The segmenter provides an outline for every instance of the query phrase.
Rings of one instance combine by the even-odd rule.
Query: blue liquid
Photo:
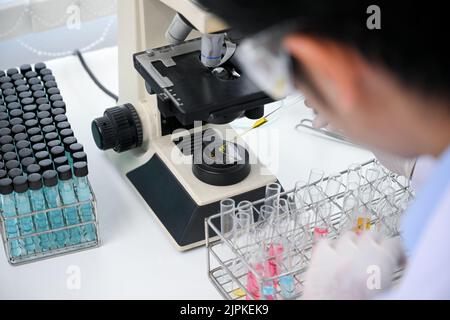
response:
[[[58,190],[56,186],[48,187],[44,188],[44,192],[49,208],[57,208],[61,206],[62,202],[59,196]],[[52,210],[48,212],[48,216],[50,223],[52,229],[62,228],[66,226],[65,225],[62,210]],[[65,247],[68,235],[65,230],[63,230],[54,232],[55,240],[54,238],[56,248],[63,248]]]
[[[0,195],[0,203],[4,218],[8,218],[15,217],[16,215],[15,200],[12,194],[8,195]],[[5,232],[7,238],[14,238],[19,236],[19,227],[17,219],[9,219],[5,221]],[[22,249],[19,240],[9,240],[10,253],[11,257],[15,258],[19,257],[22,253]]]
[[[30,202],[27,193],[15,193],[15,197],[18,216],[30,214],[32,211]],[[35,231],[32,216],[27,217],[19,218],[19,223],[22,235],[26,235],[30,234],[35,233]],[[31,237],[27,237],[23,239],[25,249],[27,254],[31,254],[36,252],[36,247],[35,240]]]
[[[76,190],[78,199],[80,202],[84,201],[88,201],[92,200],[91,192],[87,181],[87,177],[75,177],[74,181],[75,181]],[[94,221],[93,207],[91,203],[87,203],[79,206],[79,211],[80,217],[82,222],[87,222]],[[84,241],[89,242],[97,240],[97,237],[94,224],[93,222],[92,224],[88,224],[82,227]]]
[[[77,201],[72,183],[69,179],[68,181],[60,181],[59,185],[59,189],[64,206],[65,205],[73,205],[77,203]],[[76,206],[72,206],[63,210],[65,218],[67,222],[67,225],[75,225],[80,223]],[[81,244],[81,238],[82,231],[80,227],[74,227],[69,230],[69,243],[72,245]]]
[[[30,190],[30,195],[32,207],[34,211],[44,211],[46,208],[46,203],[44,194],[42,190]],[[35,214],[34,219],[36,228],[36,232],[42,232],[49,231],[50,228],[46,213]],[[48,251],[52,249],[52,244],[53,240],[51,239],[50,234],[46,233],[38,236],[37,239],[37,243],[40,250],[44,252]]]
[[[295,291],[295,284],[294,277],[292,276],[284,276],[280,278],[279,283],[281,289],[281,293],[284,298],[287,299],[291,299],[294,297]]]

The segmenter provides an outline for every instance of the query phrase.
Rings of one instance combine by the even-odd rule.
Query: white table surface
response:
[[[75,57],[67,57],[47,62],[56,77],[67,106],[68,116],[76,135],[87,151],[90,167],[90,179],[97,197],[102,245],[98,248],[15,267],[9,265],[2,249],[0,255],[0,299],[220,299],[219,295],[207,279],[206,260],[206,251],[204,247],[183,253],[175,250],[140,200],[123,182],[122,178],[104,154],[97,149],[91,137],[91,120],[103,114],[104,109],[112,106],[116,103],[100,91],[87,75]],[[298,179],[307,179],[310,168],[321,168],[327,173],[343,170],[351,163],[367,161],[374,156],[369,152],[322,138],[305,131],[298,132],[294,128],[302,117],[312,115],[301,102],[280,111],[267,126],[259,129],[258,137],[273,137],[269,144],[263,139],[254,140],[256,133],[249,134],[247,138],[252,149],[261,151],[261,160],[266,161],[269,154],[279,154],[278,159],[269,164],[285,188],[291,188]],[[114,92],[118,92],[117,48],[109,48],[86,54],[86,60],[102,83]],[[79,286],[73,286],[73,269],[79,276]],[[250,122],[240,121],[235,125],[242,126]]]

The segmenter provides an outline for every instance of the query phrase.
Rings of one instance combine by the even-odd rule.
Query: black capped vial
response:
[[[56,126],[59,132],[60,132],[66,129],[71,129],[71,126],[69,122],[65,121],[64,122],[60,122],[56,124]]]
[[[42,80],[44,83],[50,81],[56,81],[55,77],[52,75],[44,75],[46,76],[42,77]]]
[[[8,161],[13,160],[17,160],[17,154],[13,151],[9,151],[5,153],[4,153],[3,157],[3,161],[6,163]],[[3,149],[4,145],[2,148]]]
[[[5,127],[5,128],[0,129],[0,137],[6,136],[10,136],[12,133],[11,129],[9,127]]]
[[[35,73],[39,73],[40,75],[41,70],[45,69],[47,68],[46,64],[42,62],[39,62],[35,64],[34,69],[37,72]]]
[[[42,135],[38,134],[33,136],[30,139],[30,141],[33,146],[37,144],[41,144],[44,143],[44,137]],[[41,132],[40,129],[39,132]],[[43,150],[38,150],[41,151]]]
[[[53,119],[49,117],[47,118],[40,119],[39,123],[42,128],[53,124]]]
[[[50,125],[46,126],[42,128],[42,133],[43,131],[44,136],[49,133],[56,132],[56,127],[53,125]]]
[[[33,94],[33,97],[36,99],[38,99],[46,97],[46,93],[44,91],[40,90],[37,91],[36,90]]]
[[[39,128],[40,131],[39,122],[38,120],[34,118],[35,119],[26,120],[24,124],[27,129],[27,131],[32,128]],[[31,113],[29,114],[33,114],[33,115],[35,114]]]
[[[23,176],[23,171],[21,169],[17,168],[10,170],[8,173],[9,178],[13,179],[19,176]]]
[[[45,188],[46,187],[52,187],[57,186],[58,182],[58,175],[56,171],[54,170],[48,170],[43,173],[43,179]]]
[[[30,64],[24,64],[20,66],[20,71],[22,75],[25,75],[27,72],[32,71],[32,68]]]
[[[77,143],[77,139],[75,137],[71,136],[72,137],[68,137],[60,140],[64,141],[63,142],[66,152],[68,152],[70,151],[69,146],[70,148],[70,145]]]
[[[20,159],[22,160],[29,157],[33,157],[33,153],[31,149],[29,148],[25,148],[21,149],[18,153]]]
[[[50,112],[46,111],[41,111],[37,113],[37,116],[39,120],[41,120],[47,118],[51,118],[51,116]]]
[[[28,85],[31,86],[38,84],[42,83],[41,82],[37,77],[32,78],[28,79]],[[42,89],[41,91],[43,91]]]
[[[23,111],[20,109],[14,109],[16,110],[12,110],[9,114],[9,115],[11,119],[16,118],[23,118]]]
[[[47,151],[46,144],[44,143],[37,143],[32,146],[33,151],[35,155],[39,152],[43,151]]]
[[[66,112],[66,110],[62,108],[54,108],[52,111],[52,116],[55,117],[59,115],[67,113]]]
[[[43,69],[39,71],[39,75],[42,77],[44,77],[48,75],[52,75],[52,71],[50,69],[46,68]]]
[[[65,165],[57,168],[58,176],[59,180],[62,181],[67,181],[72,179],[72,171],[70,166],[66,165]]]
[[[72,156],[74,164],[78,162],[86,162],[87,164],[87,154],[84,152],[77,152],[72,155]]]
[[[69,162],[67,158],[68,157],[62,156],[64,157],[60,157],[53,160],[53,161],[55,168],[59,168],[59,167],[68,165],[69,163]]]
[[[4,128],[9,128],[9,121],[5,120],[0,120],[0,130]]]
[[[38,110],[38,109],[37,105],[33,104],[32,105],[28,105],[23,107],[22,109],[24,112],[25,113],[32,113],[36,114]]]
[[[54,104],[58,101],[62,101],[63,99],[61,95],[59,94],[54,94],[49,97],[50,103],[51,103],[53,108],[56,108]]]
[[[48,149],[52,149],[54,147],[58,146],[62,146],[62,143],[58,140],[54,140],[47,142],[47,147]]]
[[[21,118],[12,118],[14,119],[10,119],[10,126],[12,127],[16,125],[23,125],[24,123],[23,119]]]
[[[16,193],[23,194],[28,191],[28,181],[27,177],[22,176],[18,176],[13,179],[14,190]],[[18,211],[20,211],[20,207],[30,207],[30,201],[26,195],[26,198],[19,197],[16,201],[16,206]],[[27,203],[20,203],[23,201],[25,202],[28,201],[28,205]],[[33,223],[31,219],[29,223]]]
[[[29,175],[35,173],[40,173],[41,171],[41,167],[37,164],[33,164],[29,165],[26,169],[27,174]]]
[[[84,149],[83,145],[79,143],[75,143],[75,144],[70,145],[69,150],[69,152],[71,156],[75,153],[79,152],[83,152],[84,150]]]
[[[10,171],[11,170],[16,168],[20,168],[20,162],[16,160],[11,160],[7,162],[6,162],[5,166],[6,170]]]
[[[63,141],[67,138],[69,137],[73,137],[74,135],[74,133],[72,129],[63,129],[65,130],[61,130],[59,134],[60,134],[60,136]]]
[[[47,93],[49,96],[57,94],[60,94],[60,90],[56,87],[52,87],[52,88],[47,89]]]
[[[41,174],[36,173],[29,175],[27,179],[29,180],[28,181],[29,189],[33,191],[37,191],[41,190],[43,186],[43,182]],[[33,194],[32,196],[32,200],[34,200],[33,198]],[[40,208],[41,210],[43,209],[41,208]]]
[[[55,109],[60,108],[66,110],[66,105],[64,101],[54,101],[52,105],[53,108]]]
[[[8,177],[7,173],[8,172],[2,169],[0,169],[0,180]]]
[[[0,145],[2,146],[8,144],[12,144],[14,142],[13,138],[9,135],[5,135],[0,137]]]
[[[25,78],[30,79],[36,78],[38,75],[39,74],[33,71],[30,71],[24,74]]]
[[[41,151],[35,154],[36,162],[38,163],[43,160],[48,159],[50,159],[50,156],[48,152],[46,151]]]
[[[57,140],[59,143],[59,135],[55,132],[51,132],[46,134],[45,135],[44,137],[47,144],[47,145],[52,141],[53,141]]]
[[[60,146],[55,146],[57,147],[53,147],[50,151],[50,153],[53,159],[59,158],[65,156],[65,150],[64,148]]]
[[[4,178],[0,180],[0,194],[5,196],[6,195],[10,195],[14,192],[13,183],[12,179],[8,178]],[[10,213],[8,212],[8,214],[12,214]],[[14,214],[15,216],[15,213]]]
[[[29,129],[28,128],[27,133],[31,143],[33,143],[31,139],[35,136],[37,136],[41,135],[42,132],[41,131],[40,127],[33,127]]]
[[[14,102],[8,103],[7,105],[7,109],[10,111],[18,109],[21,109],[21,104],[16,101]]]
[[[36,116],[36,114],[32,112],[26,112],[28,113],[24,113],[22,117],[25,123],[30,120],[36,120],[36,124],[37,123]]]
[[[43,160],[42,160],[38,163],[41,168],[42,172],[43,172],[50,170],[54,170],[53,163],[50,159],[45,159]]]
[[[22,149],[26,149],[31,147],[31,143],[27,140],[23,140],[21,141],[20,141],[15,144],[16,148],[16,149],[19,153]]]
[[[46,111],[50,112],[52,109],[50,105],[48,104],[40,104],[38,108],[39,112]]]
[[[36,105],[48,104],[49,102],[49,100],[45,97],[40,98],[36,99]]]
[[[22,168],[26,168],[31,165],[34,164],[36,164],[36,159],[33,157],[27,157],[21,160],[21,162]]]
[[[66,115],[65,115],[62,114],[58,115],[53,118],[56,125],[57,124],[58,124],[62,122],[68,122],[68,119]]]

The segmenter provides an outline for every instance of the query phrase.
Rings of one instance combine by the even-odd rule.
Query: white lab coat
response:
[[[416,190],[416,199],[406,213],[402,226],[403,235],[408,261],[407,268],[399,285],[381,298],[390,299],[450,299],[450,174],[450,147],[439,159],[423,158],[419,159],[416,165],[414,176],[412,183]]]

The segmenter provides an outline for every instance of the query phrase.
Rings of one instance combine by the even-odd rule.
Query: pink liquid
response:
[[[318,240],[327,236],[328,234],[328,229],[326,228],[321,228],[317,227],[315,228],[314,229],[314,240]]]
[[[255,275],[250,271],[249,271],[247,275],[247,291],[252,295],[255,300],[259,300],[260,298],[260,287],[259,282]],[[256,264],[255,269],[258,273],[263,274],[263,265],[261,264]],[[247,295],[246,300],[251,300]]]

